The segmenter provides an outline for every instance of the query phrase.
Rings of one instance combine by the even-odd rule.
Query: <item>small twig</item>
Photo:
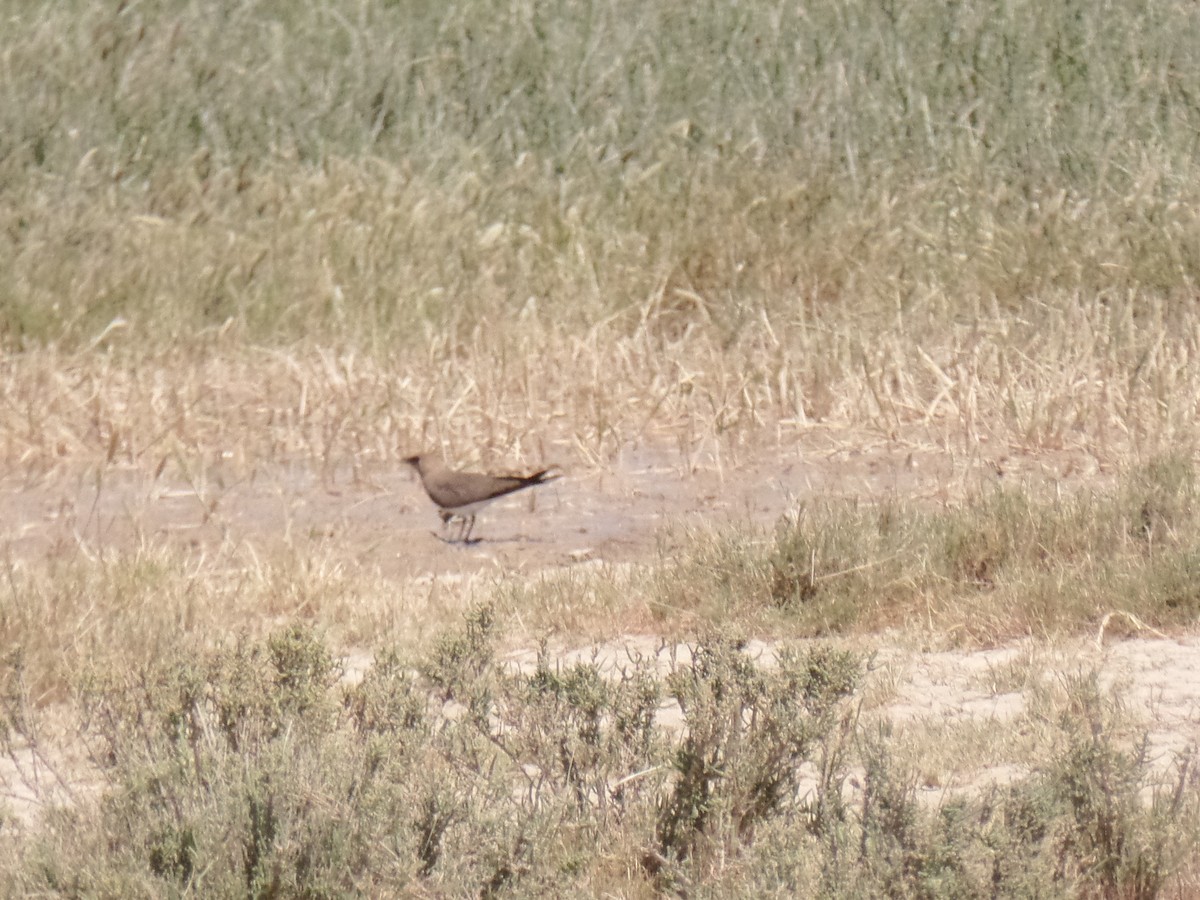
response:
[[[615,794],[619,791],[627,784],[665,768],[665,765],[660,764],[628,775],[620,779],[611,786],[610,793]]]
[[[1176,816],[1181,805],[1188,780],[1189,769],[1195,755],[1195,749],[1193,745],[1183,756],[1179,768],[1179,776],[1173,794],[1170,812],[1172,818]]]
[[[822,581],[854,573],[855,572],[881,565],[897,558],[901,554],[897,553],[884,558],[868,562],[849,568],[835,572],[827,573],[812,578],[813,582]]]

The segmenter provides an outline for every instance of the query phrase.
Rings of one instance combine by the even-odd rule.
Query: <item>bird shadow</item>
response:
[[[431,531],[430,534],[436,538],[444,544],[451,546],[457,546],[472,547],[481,543],[483,539],[479,537],[472,538],[466,540],[454,539],[444,536],[436,531]]]

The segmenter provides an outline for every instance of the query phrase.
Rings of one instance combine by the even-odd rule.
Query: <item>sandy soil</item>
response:
[[[144,536],[197,548],[223,541],[248,542],[268,550],[300,534],[334,538],[349,560],[380,569],[385,576],[401,577],[495,567],[527,570],[594,559],[619,562],[649,559],[655,551],[654,537],[666,522],[686,521],[771,523],[809,497],[825,495],[876,499],[890,495],[946,502],[981,483],[1002,480],[1053,486],[1100,482],[1108,478],[1099,462],[1081,453],[1029,455],[1002,450],[976,457],[955,456],[927,443],[810,429],[780,438],[761,450],[699,454],[681,464],[679,451],[652,446],[629,447],[605,468],[576,472],[567,467],[561,480],[496,503],[481,513],[469,547],[444,542],[435,512],[407,465],[365,462],[325,472],[303,463],[233,473],[218,460],[193,482],[110,468],[100,476],[85,470],[28,483],[0,477],[0,543],[13,558],[34,557],[81,543],[93,549],[125,545]]]
[[[475,532],[481,540],[466,547],[442,540],[435,511],[406,466],[364,464],[326,473],[301,465],[234,474],[212,464],[199,481],[185,482],[138,472],[83,473],[24,483],[11,477],[0,481],[0,545],[10,560],[118,546],[147,537],[201,550],[217,542],[247,542],[267,550],[298,535],[322,535],[344,550],[346,563],[367,566],[398,579],[493,568],[526,572],[589,561],[632,562],[651,558],[662,526],[675,521],[771,523],[813,495],[845,495],[868,499],[894,495],[948,503],[968,488],[1001,478],[1051,487],[1106,483],[1110,476],[1099,462],[1081,453],[1034,456],[1003,450],[970,458],[953,456],[931,444],[812,430],[779,440],[760,453],[742,449],[734,457],[711,454],[680,465],[680,453],[633,446],[603,470],[567,471],[560,481],[491,506],[481,514]],[[1081,639],[1059,647],[1012,646],[977,652],[920,652],[882,635],[856,644],[875,655],[874,683],[887,685],[875,712],[902,725],[971,718],[1002,725],[1024,710],[1025,692],[996,684],[992,674],[1019,654],[1035,653],[1046,675],[1093,665],[1122,688],[1128,704],[1149,729],[1152,751],[1166,769],[1178,754],[1200,742],[1200,638],[1141,637],[1122,627],[1099,642]],[[0,798],[23,819],[64,794],[43,758],[29,749],[0,762]],[[564,659],[594,656],[614,664],[634,653],[650,656],[682,652],[646,636],[630,637],[602,647],[561,647]],[[369,653],[348,651],[349,678],[370,663]],[[1001,780],[1014,774],[1011,765],[975,773],[971,778]],[[677,724],[677,712],[664,708],[663,723]],[[769,663],[773,648],[763,644],[757,649]],[[528,663],[529,654],[517,652],[512,660]]]

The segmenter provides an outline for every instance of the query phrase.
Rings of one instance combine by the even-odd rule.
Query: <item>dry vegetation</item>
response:
[[[1083,674],[1013,729],[1035,729],[1025,770],[1018,782],[928,809],[915,799],[922,740],[859,717],[862,661],[818,645],[765,671],[720,639],[667,675],[632,666],[621,678],[580,668],[514,673],[496,663],[497,646],[636,627],[691,641],[718,628],[767,639],[857,634],[893,625],[968,647],[1098,629],[1112,612],[1141,627],[1188,629],[1200,610],[1195,470],[1200,357],[1200,14],[1185,4],[752,3],[601,0],[355,4],[338,1],[0,3],[0,454],[6,487],[186,483],[210,519],[224,478],[268,479],[291,466],[327,482],[438,444],[463,462],[546,460],[602,471],[630,444],[656,445],[685,477],[706,459],[728,466],[816,427],[972,457],[1069,452],[1122,475],[1116,482],[1053,497],[1016,487],[924,502],[808,499],[775,526],[673,527],[638,565],[404,582],[373,571],[320,535],[287,533],[270,555],[230,539],[190,550],[146,532],[112,545],[76,536],[32,556],[6,548],[0,590],[0,731],[19,782],[40,765],[60,772],[70,801],[33,819],[0,816],[3,892],[126,895],[543,894],[945,896],[1189,896],[1196,888],[1197,792],[1186,757],[1163,787],[1109,696]],[[378,654],[360,685],[338,683],[336,657],[351,647]],[[657,728],[653,710],[673,696],[685,715],[676,731]]]
[[[397,443],[444,440],[463,453],[534,454],[536,439],[573,438],[580,460],[600,465],[621,443],[664,428],[685,446],[811,423],[862,423],[899,436],[916,424],[954,446],[987,437],[1029,449],[1077,445],[1116,460],[1194,441],[1197,335],[1194,306],[1200,239],[1195,168],[1195,16],[1180,8],[1081,10],[856,7],[835,13],[782,8],[568,2],[512,5],[485,17],[471,4],[441,7],[236,4],[13,7],[3,51],[0,254],[3,261],[4,427],[7,455],[29,467],[123,460],[155,469],[174,446],[193,456],[214,448],[263,461],[291,453],[325,461],[396,452]]]

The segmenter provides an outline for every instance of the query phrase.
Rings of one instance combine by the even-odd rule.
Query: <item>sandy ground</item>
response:
[[[98,476],[90,470],[24,483],[15,478],[0,478],[0,544],[12,558],[33,557],[82,544],[95,551],[147,537],[197,548],[223,541],[247,542],[267,550],[298,535],[322,535],[336,540],[348,559],[398,578],[492,567],[527,570],[594,559],[616,562],[647,560],[655,551],[654,537],[666,523],[683,521],[771,523],[815,495],[877,499],[891,495],[945,502],[982,483],[1001,481],[1054,487],[1103,482],[1109,477],[1097,460],[1080,453],[1030,455],[1003,451],[972,457],[956,456],[928,443],[812,429],[781,437],[759,450],[694,454],[684,463],[678,450],[653,446],[629,447],[606,466],[577,473],[566,466],[561,480],[495,503],[480,514],[470,547],[447,543],[440,536],[441,523],[408,466],[365,462],[324,472],[304,463],[233,473],[217,459],[191,482],[111,467]]]
[[[604,469],[574,472],[551,484],[495,504],[481,514],[471,546],[449,544],[438,535],[439,520],[408,466],[364,464],[326,473],[301,465],[234,474],[213,463],[199,480],[184,481],[110,469],[25,483],[11,477],[0,481],[0,544],[9,560],[123,546],[146,537],[200,550],[217,542],[246,542],[268,550],[298,535],[322,535],[345,552],[347,563],[368,566],[396,580],[489,569],[527,572],[591,561],[622,563],[651,559],[663,524],[682,521],[771,523],[811,496],[840,495],[871,499],[892,495],[949,503],[965,489],[1001,478],[1053,488],[1104,484],[1111,475],[1087,454],[1029,455],[999,451],[970,458],[954,456],[926,443],[811,431],[778,441],[761,453],[709,454],[680,465],[680,453],[631,447]],[[902,728],[971,719],[1001,727],[1025,710],[1027,690],[1001,684],[994,674],[1023,653],[1044,677],[1095,666],[1115,686],[1150,735],[1151,751],[1166,773],[1177,755],[1200,743],[1200,638],[1143,636],[1123,626],[1100,641],[1081,639],[1055,647],[1018,645],[975,652],[922,652],[884,634],[854,643],[872,656],[873,713]],[[27,748],[0,762],[0,802],[25,821],[46,804],[70,798],[53,769],[76,768],[61,755]],[[632,653],[664,659],[687,648],[665,648],[653,637],[631,636],[602,647],[560,647],[563,659],[594,658],[615,665]],[[1007,763],[958,778],[956,784],[1005,779],[1020,771]],[[371,661],[368,652],[350,650],[345,664],[352,679]],[[678,711],[665,706],[661,718],[666,726],[678,725]],[[755,649],[768,665],[774,648],[765,643]],[[529,664],[530,650],[513,654],[513,664]],[[930,791],[948,789],[933,778]]]

